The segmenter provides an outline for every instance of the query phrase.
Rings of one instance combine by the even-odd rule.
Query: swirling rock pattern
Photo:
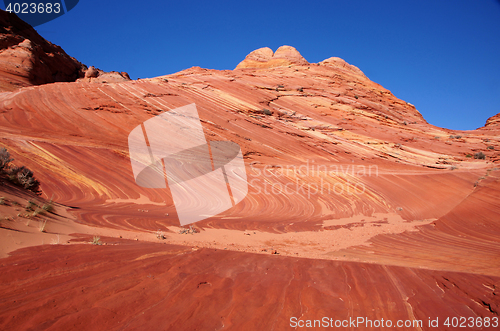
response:
[[[301,251],[301,245],[317,246],[298,255],[305,258],[256,254],[213,248],[191,249],[189,240],[184,246],[158,245],[108,239],[117,246],[90,247],[85,245],[29,247],[0,262],[0,278],[0,328],[28,328],[35,325],[56,329],[137,328],[160,329],[287,329],[290,316],[306,318],[364,316],[370,318],[398,319],[455,316],[498,316],[498,290],[500,286],[499,161],[500,135],[494,124],[474,131],[453,131],[429,125],[413,106],[395,97],[391,92],[368,79],[359,69],[335,57],[316,64],[307,62],[296,50],[287,46],[275,52],[266,48],[251,53],[234,71],[219,71],[194,67],[171,75],[137,81],[57,83],[23,88],[0,94],[0,147],[7,147],[17,162],[31,168],[41,183],[43,195],[66,207],[78,223],[121,231],[152,232],[160,229],[173,239],[178,222],[169,189],[144,189],[135,184],[128,153],[127,136],[134,127],[163,112],[195,102],[208,140],[228,140],[238,143],[244,156],[250,186],[247,198],[230,210],[195,224],[200,231],[230,230],[277,234],[303,233],[306,240],[289,238],[278,249]],[[335,243],[327,244],[328,234],[338,231],[366,236],[364,243],[354,240],[335,248]],[[409,226],[394,224],[381,217],[372,221],[355,220],[357,216],[396,215]],[[314,231],[322,233],[321,245],[314,241]],[[487,160],[475,159],[473,154],[483,152]],[[331,222],[342,218],[353,219],[345,224]],[[253,243],[252,250],[263,243]]]
[[[194,250],[186,247],[149,244],[121,245],[103,247],[84,245],[62,246],[44,246],[17,251],[13,256],[0,261],[0,288],[2,292],[0,303],[0,324],[3,328],[22,329],[28,326],[52,330],[68,329],[91,330],[101,329],[202,330],[222,329],[241,330],[290,330],[290,318],[295,317],[303,320],[329,317],[338,320],[361,317],[373,320],[422,320],[424,328],[412,327],[408,330],[428,329],[428,319],[440,318],[442,324],[445,316],[482,317],[498,317],[498,277],[386,265],[295,258],[206,249]],[[366,330],[378,328],[359,327]]]

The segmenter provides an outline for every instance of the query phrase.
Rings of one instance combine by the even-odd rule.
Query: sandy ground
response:
[[[269,253],[320,259],[339,259],[328,254],[351,246],[370,245],[370,239],[379,234],[393,234],[416,230],[416,226],[432,223],[432,220],[422,220],[411,222],[405,221],[397,214],[375,214],[371,217],[361,215],[350,218],[324,221],[322,230],[316,231],[306,231],[287,233],[274,233],[258,231],[242,231],[227,229],[204,229],[198,233],[179,234],[182,228],[174,227],[169,228],[173,233],[164,234],[169,243],[202,247],[260,253]]]
[[[7,257],[10,252],[25,247],[50,244],[68,245],[78,243],[90,243],[98,236],[100,244],[117,244],[112,238],[118,239],[153,242],[189,246],[269,254],[273,254],[320,259],[339,259],[329,253],[355,246],[370,245],[370,239],[379,234],[395,234],[407,231],[415,231],[418,226],[430,223],[434,220],[416,220],[411,222],[403,220],[400,215],[379,213],[371,216],[360,215],[349,218],[326,220],[319,231],[308,231],[281,233],[275,233],[260,231],[243,231],[228,229],[185,227],[168,227],[169,232],[158,231],[154,232],[144,232],[94,227],[78,223],[67,207],[54,205],[54,213],[43,213],[33,216],[33,211],[25,211],[29,199],[15,196],[11,194],[3,194],[3,203],[0,207],[0,235],[3,239],[0,245],[0,257]],[[154,204],[142,195],[136,203],[142,206]],[[44,201],[37,201],[38,206],[42,205]],[[112,201],[118,203],[123,201]]]

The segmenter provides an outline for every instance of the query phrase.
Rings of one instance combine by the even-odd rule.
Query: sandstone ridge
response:
[[[86,66],[75,59],[66,54],[62,48],[47,41],[43,38],[29,25],[13,14],[0,10],[0,91],[11,91],[20,87],[58,82],[71,82],[83,76]]]
[[[0,91],[12,91],[22,87],[60,82],[73,82],[79,79],[88,78],[87,81],[98,82],[114,82],[130,80],[128,73],[107,72],[84,65],[69,55],[60,47],[49,42],[39,35],[36,30],[13,14],[0,10]]]

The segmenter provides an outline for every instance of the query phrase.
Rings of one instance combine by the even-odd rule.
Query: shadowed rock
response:
[[[71,82],[83,76],[87,67],[75,59],[66,54],[62,48],[47,41],[40,36],[33,28],[13,14],[0,10],[0,91],[10,91],[24,86],[37,85],[58,82]]]

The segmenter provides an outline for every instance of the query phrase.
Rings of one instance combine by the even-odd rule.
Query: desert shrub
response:
[[[494,149],[494,146],[488,146],[487,149],[492,150]]]
[[[157,238],[161,240],[166,239],[166,238],[162,231],[161,230],[157,230],[156,235]]]
[[[38,206],[31,200],[29,200],[27,206],[26,204],[25,210],[28,211],[34,210],[34,207]]]
[[[33,172],[29,169],[23,166],[19,167],[15,166],[11,166],[9,163],[15,160],[10,158],[10,154],[6,148],[0,148],[0,173],[7,173],[9,180],[18,185],[22,186],[26,189],[30,190],[36,193],[40,193],[39,188],[40,183],[35,178]]]
[[[48,212],[53,212],[54,210],[53,202],[54,201],[50,200],[48,201],[44,204],[42,205],[42,209]]]
[[[470,154],[466,154],[467,159],[468,158],[471,158],[473,156]]]
[[[33,211],[32,217],[35,217],[39,215],[39,214],[43,214],[44,213],[43,209],[37,208]]]
[[[483,152],[479,152],[474,154],[474,159],[482,159],[484,160],[486,156],[485,155]]]
[[[181,228],[179,232],[179,234],[194,234],[199,232],[199,230],[198,230],[192,226],[190,224],[189,229],[182,227]]]
[[[9,163],[13,161],[14,160],[10,158],[10,154],[7,150],[6,148],[1,148],[0,151],[0,172],[4,172],[3,171],[8,169],[9,165]]]
[[[101,237],[95,236],[94,235],[92,242],[93,245],[101,245],[100,238]]]
[[[40,192],[39,191],[39,187],[40,183],[34,177],[33,172],[29,169],[23,166],[19,167],[15,166],[8,170],[9,179],[14,183],[22,186],[26,189],[30,190],[36,193]]]

